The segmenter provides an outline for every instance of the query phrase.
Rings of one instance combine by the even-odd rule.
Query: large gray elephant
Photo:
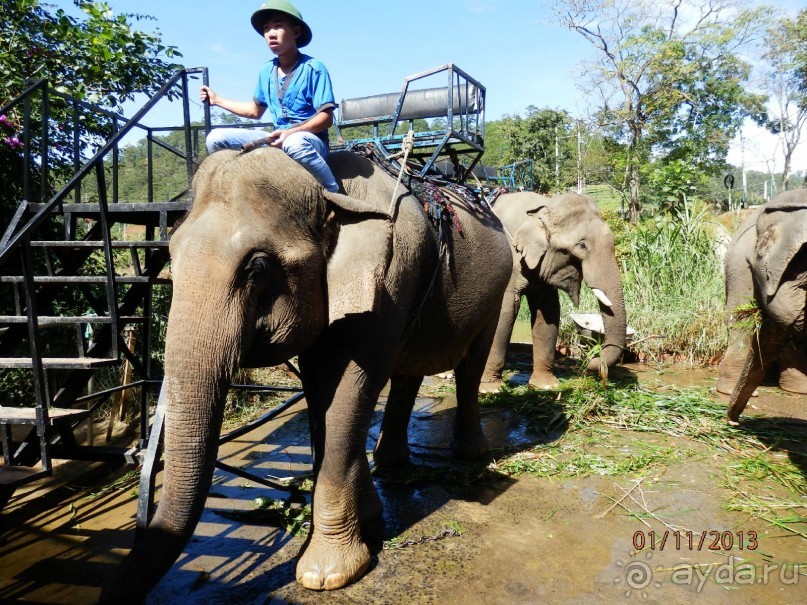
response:
[[[805,309],[807,305],[807,188],[780,193],[758,211],[754,232],[754,246],[747,252],[746,261],[750,269],[753,286],[753,298],[761,313],[761,320],[758,332],[751,337],[744,364],[732,393],[728,409],[729,423],[736,424],[754,390],[763,380],[768,360],[782,359],[782,351],[804,355],[807,344],[807,330],[805,326]]]
[[[167,330],[164,385],[167,390],[163,485],[157,512],[101,598],[109,603],[141,599],[173,564],[192,534],[202,512],[213,472],[226,393],[236,368],[275,365],[297,354],[312,430],[315,478],[312,529],[297,564],[297,580],[310,589],[336,589],[357,580],[371,564],[367,538],[381,530],[381,502],[372,483],[365,447],[371,417],[381,389],[392,379],[391,399],[412,403],[421,376],[455,368],[458,405],[453,446],[458,455],[475,456],[486,450],[477,407],[478,386],[512,264],[508,242],[496,217],[458,201],[453,205],[462,231],[445,227],[448,236],[443,253],[434,228],[418,201],[401,188],[393,200],[395,180],[364,157],[346,152],[332,154],[331,165],[346,194],[325,192],[305,170],[278,149],[262,148],[251,152],[220,151],[205,159],[194,179],[194,206],[171,240],[173,295]],[[395,459],[397,444],[387,441],[379,453]]]
[[[774,216],[784,217],[791,216],[775,210],[769,205],[764,205],[755,209],[741,224],[735,233],[727,250],[725,261],[725,275],[726,309],[730,331],[729,343],[719,366],[719,373],[716,389],[720,393],[731,395],[744,366],[749,351],[752,345],[752,330],[741,321],[738,326],[735,310],[755,299],[754,281],[750,261],[757,245],[758,219],[764,213],[779,213]],[[772,357],[762,360],[766,368],[775,364],[778,370],[779,386],[786,391],[803,394],[807,392],[807,356],[802,348],[787,346],[773,352]],[[794,196],[798,199],[798,192],[794,192]]]
[[[499,196],[494,205],[494,212],[498,216],[512,241],[513,269],[506,291],[494,340],[483,376],[483,390],[495,391],[500,387],[507,349],[522,296],[526,296],[531,315],[533,354],[533,370],[528,383],[538,388],[552,388],[558,384],[553,367],[560,320],[560,308],[558,289],[565,291],[577,306],[582,279],[590,287],[598,299],[604,325],[603,357],[609,366],[618,362],[626,342],[626,315],[619,269],[615,258],[614,237],[594,202],[585,196],[569,193],[550,198],[535,193],[521,192]],[[601,359],[597,358],[590,362],[589,369],[599,370]]]

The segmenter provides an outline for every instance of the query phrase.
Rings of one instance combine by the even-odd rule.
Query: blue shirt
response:
[[[287,128],[305,121],[323,110],[336,107],[330,76],[324,64],[319,60],[301,53],[298,63],[292,71],[284,77],[280,77],[278,70],[278,59],[267,62],[261,70],[254,94],[254,100],[258,105],[269,108],[275,127],[281,129]],[[327,129],[317,135],[324,140],[328,141]]]

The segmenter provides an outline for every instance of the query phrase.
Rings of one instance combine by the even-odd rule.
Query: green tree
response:
[[[732,5],[731,0],[703,3],[678,0],[658,4],[648,0],[563,0],[555,5],[559,22],[581,35],[597,49],[596,57],[582,66],[581,88],[599,93],[601,100],[597,113],[604,127],[611,130],[625,151],[623,189],[628,189],[631,220],[638,220],[640,209],[640,168],[656,155],[678,162],[687,161],[701,168],[725,156],[729,142],[740,127],[745,116],[759,113],[762,98],[746,93],[743,87],[751,68],[739,58],[739,50],[752,39],[764,24],[765,9],[741,10]]]
[[[67,15],[61,7],[52,13],[53,7],[35,0],[6,0],[0,15],[0,91],[0,106],[5,104],[24,90],[27,81],[33,78],[47,78],[59,89],[77,98],[114,109],[138,93],[153,93],[178,66],[165,60],[181,56],[175,47],[163,45],[159,32],[147,33],[134,28],[133,23],[153,18],[138,14],[114,14],[107,3],[88,0],[73,0],[84,16],[83,20]]]
[[[58,91],[119,113],[122,103],[138,93],[153,94],[179,66],[170,62],[172,58],[181,56],[175,47],[163,45],[159,32],[147,33],[136,28],[135,23],[151,19],[145,15],[129,14],[115,15],[106,3],[87,0],[74,0],[82,18],[70,16],[62,9],[33,0],[5,0],[0,16],[0,107],[5,106],[27,88],[31,79],[45,79]],[[74,158],[69,151],[74,137],[74,123],[67,102],[59,97],[51,97],[48,116],[41,116],[39,104],[33,103],[31,128],[33,148],[37,147],[42,120],[46,120],[50,145],[48,160],[51,168],[49,193],[74,170]],[[0,197],[0,220],[4,225],[21,199],[22,166],[21,141],[22,112],[16,106],[11,112],[0,117],[0,171],[4,184]],[[77,128],[85,158],[90,146],[110,136],[112,130],[112,120],[97,113],[82,116]]]
[[[534,188],[540,192],[562,191],[574,182],[576,171],[576,128],[568,112],[546,108],[540,109],[533,106],[528,106],[524,115],[506,115],[499,121],[486,125],[486,137],[485,164],[501,165],[527,159],[533,160]]]
[[[801,141],[802,130],[807,122],[807,9],[802,9],[796,18],[784,18],[777,21],[769,31],[765,39],[766,50],[763,56],[767,63],[767,68],[764,81],[766,90],[775,104],[775,109],[768,114],[766,125],[770,132],[778,136],[782,145],[784,157],[784,164],[780,182],[783,190],[788,189],[793,154]]]

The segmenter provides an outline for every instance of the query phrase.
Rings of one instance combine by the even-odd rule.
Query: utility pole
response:
[[[744,138],[741,130],[740,135],[741,141],[742,183],[742,194],[741,207],[746,208],[748,205],[747,178],[745,164],[745,149]]]
[[[558,128],[556,125],[555,130],[555,168],[556,188],[559,192],[560,189],[559,172],[559,147]]]
[[[583,191],[582,159],[581,124],[579,120],[577,123],[577,193],[582,195]]]

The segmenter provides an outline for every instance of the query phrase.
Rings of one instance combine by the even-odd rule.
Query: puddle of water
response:
[[[517,318],[516,322],[514,324],[513,330],[511,335],[510,342],[517,343],[531,343],[532,341],[531,326],[529,320]]]
[[[376,552],[370,572],[356,584],[332,593],[307,592],[294,581],[295,558],[304,541],[260,522],[235,520],[220,511],[251,510],[253,498],[286,496],[218,471],[201,523],[181,558],[148,599],[151,604],[241,603],[352,604],[377,603],[557,603],[626,602],[723,604],[802,603],[807,576],[793,576],[792,563],[807,563],[807,542],[744,514],[725,510],[723,480],[733,454],[708,452],[696,443],[663,435],[634,434],[625,439],[696,450],[693,456],[648,473],[638,484],[637,477],[536,478],[496,479],[452,461],[449,447],[455,395],[431,393],[417,400],[410,431],[414,463],[438,470],[439,477],[410,484],[375,479],[385,507],[385,539],[418,544]],[[131,545],[137,501],[129,488],[87,500],[86,492],[63,490],[13,500],[2,515],[4,541],[0,547],[0,602],[22,600],[69,605],[95,602],[99,588]],[[231,464],[247,464],[266,475],[283,477],[307,471],[310,461],[304,405],[300,404],[265,429],[228,444],[226,453]],[[635,535],[676,530],[759,533],[759,550],[718,552],[684,546],[636,550]],[[509,409],[483,410],[484,428],[492,447],[529,447],[536,439],[525,420]],[[642,382],[713,386],[717,370],[632,365],[617,369]],[[766,387],[752,404],[763,413],[807,420],[807,401]],[[684,563],[709,574],[704,582],[694,571],[674,577],[671,570]],[[368,448],[372,449],[383,409],[383,399],[374,418]],[[439,538],[447,527],[460,527],[463,535]],[[753,563],[756,576],[742,575],[742,563]]]

